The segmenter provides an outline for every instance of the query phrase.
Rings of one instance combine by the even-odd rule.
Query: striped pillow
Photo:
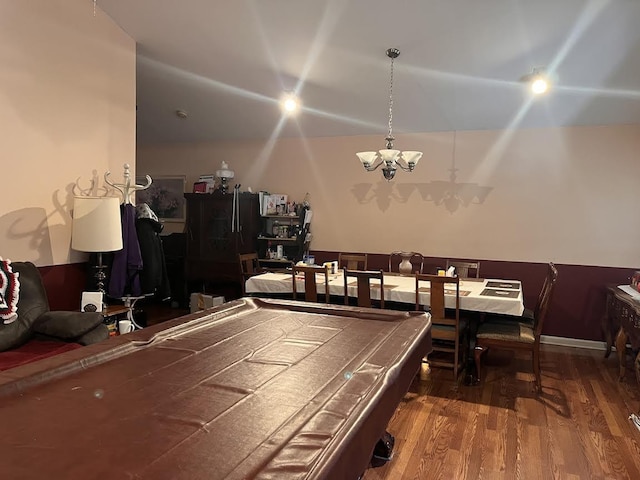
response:
[[[11,260],[3,260],[0,256],[0,317],[5,325],[14,322],[17,318],[17,306],[19,295],[19,274],[11,269]]]

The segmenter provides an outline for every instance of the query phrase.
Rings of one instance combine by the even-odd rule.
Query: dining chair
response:
[[[368,259],[367,261],[368,254],[357,254],[339,253],[338,260],[338,268],[345,268],[351,270],[357,270],[366,271],[368,267]]]
[[[487,316],[484,322],[479,325],[476,337],[476,343],[474,351],[474,358],[478,380],[480,380],[482,355],[491,348],[513,350],[524,350],[530,352],[532,359],[532,365],[537,391],[541,392],[540,358],[540,338],[558,275],[558,270],[553,263],[548,263],[548,272],[538,298],[535,309],[531,313],[516,317],[508,316]]]
[[[475,261],[471,262],[447,260],[446,265],[447,271],[452,265],[455,269],[455,273],[458,277],[465,278],[480,278],[480,261]]]
[[[257,275],[265,271],[259,265],[257,252],[250,252],[252,253],[239,254],[238,256],[240,268],[241,282],[241,288],[243,297],[246,293],[245,288],[245,284],[246,280],[252,276]]]
[[[372,307],[373,305],[371,294],[371,279],[377,279],[381,282],[379,283],[380,293],[380,299],[377,303],[380,308],[384,308],[384,284],[383,271],[373,271],[351,270],[345,268],[343,271],[344,279],[344,301],[345,305],[349,305],[349,297],[348,292],[349,282],[349,278],[356,278],[357,284],[357,306],[362,307]],[[378,288],[377,284],[372,288]]]
[[[329,272],[329,267],[299,266],[294,265],[292,268],[293,299],[296,300],[298,295],[296,278],[301,274],[303,276],[304,284],[304,300],[310,302],[318,302],[318,287],[316,275],[321,273],[324,277],[324,289],[325,303],[329,303],[329,288],[328,284]]]
[[[430,303],[429,307],[432,325],[431,331],[433,343],[432,348],[432,353],[428,354],[426,358],[430,366],[449,368],[453,369],[453,378],[457,381],[459,371],[465,367],[468,349],[468,322],[460,317],[460,295],[459,286],[460,278],[425,274],[415,274],[415,291],[416,295],[415,306],[416,310],[425,310],[420,301],[420,295],[426,287],[425,283],[429,281]],[[450,292],[455,288],[455,307],[447,312],[445,306],[445,295]]]
[[[390,253],[389,258],[389,272],[406,273],[406,274],[423,273],[423,267],[424,259],[423,255],[417,252],[407,252],[395,251]],[[410,271],[402,271],[406,269],[410,269]]]

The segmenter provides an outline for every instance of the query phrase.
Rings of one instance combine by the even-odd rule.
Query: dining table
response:
[[[459,287],[460,293],[459,301],[461,310],[477,312],[519,316],[523,314],[524,308],[522,285],[519,280],[498,279],[460,278]],[[292,274],[287,272],[267,272],[248,278],[245,283],[246,295],[261,296],[285,296],[293,292]],[[383,278],[385,302],[393,302],[406,305],[416,305],[416,290],[415,275],[384,272]],[[341,269],[329,275],[328,286],[330,296],[344,296],[344,276]],[[420,304],[426,306],[430,305],[430,290],[428,282],[421,282],[418,291]],[[318,294],[325,295],[324,269],[319,267],[316,281]],[[445,308],[455,308],[455,289],[445,289]],[[371,286],[371,299],[380,299],[380,282],[372,279]],[[356,280],[348,282],[347,290],[349,297],[357,297]],[[296,279],[296,289],[299,293],[305,290],[303,277],[299,275]]]

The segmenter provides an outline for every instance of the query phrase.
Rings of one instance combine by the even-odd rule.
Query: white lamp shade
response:
[[[373,151],[367,151],[363,152],[360,152],[356,153],[356,154],[362,163],[363,165],[367,166],[372,164],[376,158],[377,154],[377,152]]]
[[[234,171],[227,169],[220,169],[216,171],[216,176],[219,178],[224,178],[229,179],[234,178]]]
[[[75,250],[87,252],[107,252],[121,250],[123,246],[120,206],[120,200],[116,197],[74,197],[72,236],[71,247]]]
[[[403,151],[402,154],[402,158],[408,163],[406,164],[412,163],[416,165],[420,159],[422,157],[423,153],[418,151]]]
[[[379,153],[381,157],[384,162],[390,162],[394,165],[400,154],[400,150],[387,149],[383,149],[385,150],[380,150]]]

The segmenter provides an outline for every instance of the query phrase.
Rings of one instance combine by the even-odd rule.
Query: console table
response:
[[[625,376],[626,353],[626,346],[629,342],[633,351],[637,353],[634,362],[636,377],[640,383],[640,293],[634,292],[631,287],[608,285],[607,289],[606,312],[603,322],[603,326],[607,347],[605,358],[609,356],[613,342],[613,332],[617,332],[615,336],[615,343],[619,364],[619,380]]]

